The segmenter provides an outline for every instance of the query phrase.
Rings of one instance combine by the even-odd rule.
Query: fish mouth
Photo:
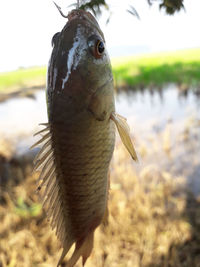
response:
[[[67,16],[68,20],[70,21],[77,18],[81,19],[85,19],[88,20],[93,23],[97,24],[96,20],[92,15],[92,14],[86,11],[79,9],[75,9],[71,11]]]
[[[67,16],[68,20],[70,21],[74,19],[83,17],[84,12],[82,12],[84,11],[79,9],[75,9],[71,11]]]

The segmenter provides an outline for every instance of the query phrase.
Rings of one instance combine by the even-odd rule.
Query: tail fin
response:
[[[82,260],[83,266],[84,266],[87,260],[91,253],[93,246],[94,235],[94,231],[92,231],[84,240],[78,241],[76,242],[76,246],[72,256],[71,257],[67,263],[67,267],[73,267],[82,255]],[[59,266],[64,258],[67,252],[66,250],[63,250],[62,254],[58,263],[57,267],[59,267]]]
[[[59,267],[59,264],[60,266],[64,258],[69,250],[71,246],[71,244],[67,245],[69,246],[64,247],[61,255],[59,261],[57,265],[57,267]]]

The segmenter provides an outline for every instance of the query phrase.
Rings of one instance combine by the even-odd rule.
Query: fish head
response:
[[[48,106],[50,112],[57,101],[62,100],[68,101],[68,108],[77,112],[77,108],[80,110],[84,108],[87,108],[98,117],[102,117],[102,113],[107,114],[112,112],[114,108],[114,101],[113,78],[110,61],[106,48],[104,36],[95,18],[88,12],[81,10],[72,10],[68,16],[68,21],[61,32],[55,34],[52,39],[53,49],[49,64],[48,73],[48,84],[47,88]]]

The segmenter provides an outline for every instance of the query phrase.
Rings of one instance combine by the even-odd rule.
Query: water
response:
[[[13,129],[16,133],[16,131],[29,132],[33,130],[38,122],[42,122],[47,120],[46,111],[45,99],[45,95],[44,91],[41,90],[36,93],[34,98],[13,98],[0,104],[0,118],[1,134],[3,133],[8,134],[13,133]]]
[[[20,154],[26,152],[29,147],[33,144],[33,133],[39,130],[38,124],[43,122],[47,122],[47,118],[45,98],[45,92],[42,90],[36,93],[34,98],[13,98],[2,103],[0,103],[0,137],[5,139],[12,144],[16,148],[13,151]]]
[[[176,88],[172,86],[167,89],[162,90],[162,92],[155,92],[153,93],[148,90],[135,92],[123,92],[116,96],[116,112],[126,117],[131,121],[134,120],[139,124],[139,127],[146,126],[150,124],[156,120],[164,123],[169,120],[178,121],[183,120],[190,113],[200,111],[200,99],[195,96],[192,92],[188,93],[187,97],[181,96]],[[39,123],[47,121],[46,104],[45,92],[42,90],[36,93],[34,98],[14,98],[0,104],[0,135],[11,135],[20,133],[27,134],[32,133]]]
[[[200,193],[200,99],[190,90],[186,97],[179,92],[175,87],[171,86],[160,91],[154,91],[154,93],[149,90],[134,92],[122,92],[116,96],[116,112],[127,118],[138,150],[144,147],[147,151],[145,156],[142,156],[141,164],[141,168],[149,164],[153,164],[177,176],[185,175],[188,179],[190,188],[196,193]],[[35,99],[29,98],[20,98],[12,99],[0,104],[0,139],[4,138],[8,141],[12,142],[12,146],[15,147],[16,153],[23,154],[35,141],[32,134],[40,129],[38,125],[40,123],[47,122],[47,118],[45,92],[41,90],[36,92]]]
[[[122,114],[126,117],[137,122],[140,126],[140,128],[143,124],[145,128],[156,120],[161,125],[165,124],[169,120],[177,121],[184,120],[189,113],[196,112],[200,112],[200,98],[199,100],[193,92],[189,92],[187,96],[181,95],[177,88],[172,86],[160,91],[156,91],[152,92],[148,90],[141,92],[140,91],[136,92],[121,93],[116,99],[116,109],[119,114]]]
[[[155,127],[161,129],[165,126],[167,122],[171,121],[180,123],[182,121],[190,114],[195,113],[200,113],[200,100],[191,92],[185,97],[180,95],[178,90],[174,87],[170,87],[161,91],[152,93],[148,90],[135,92],[122,92],[116,96],[116,111],[123,116],[126,117],[131,125],[135,126],[134,128],[139,131],[145,129],[146,133],[150,129],[152,125],[156,124]],[[14,98],[0,104],[0,136],[5,136],[9,139],[13,138],[22,139],[26,136],[25,140],[20,140],[20,144],[26,147],[33,133],[39,129],[38,124],[43,122],[47,122],[46,101],[44,90],[36,91],[35,98]]]

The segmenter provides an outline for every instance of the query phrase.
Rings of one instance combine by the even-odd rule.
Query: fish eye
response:
[[[105,49],[104,44],[103,42],[99,40],[96,45],[96,48],[98,55],[102,55]]]
[[[56,32],[58,33],[54,34],[53,38],[52,36],[51,45],[54,46],[55,46],[58,40],[58,38],[60,34],[60,32]]]
[[[105,46],[103,41],[97,36],[94,36],[94,35],[90,37],[88,43],[90,51],[95,58],[98,59],[102,57],[104,53],[105,49]]]

